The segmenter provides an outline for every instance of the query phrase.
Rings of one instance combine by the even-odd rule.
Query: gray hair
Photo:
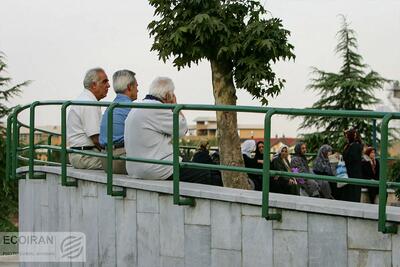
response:
[[[84,88],[89,90],[91,85],[96,82],[98,81],[98,73],[101,72],[105,72],[103,69],[98,67],[99,68],[94,68],[87,71],[85,75],[83,83],[84,87]]]
[[[166,77],[158,77],[153,80],[153,81],[150,86],[149,90],[149,94],[156,97],[163,99],[169,94],[172,95],[174,91],[175,88],[173,82],[170,78]]]
[[[128,85],[130,85],[136,82],[135,73],[129,70],[123,69],[125,70],[120,70],[114,73],[113,76],[113,83],[114,91],[117,93],[122,93],[127,89]]]

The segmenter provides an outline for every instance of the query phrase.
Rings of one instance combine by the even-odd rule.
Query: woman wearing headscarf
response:
[[[376,150],[372,147],[368,147],[365,151],[362,161],[362,171],[363,177],[364,179],[368,179],[379,180],[379,172],[380,168],[379,163],[380,162],[375,159],[376,154]],[[375,199],[378,194],[378,187],[367,187],[369,199],[370,203],[374,204],[375,203]]]
[[[264,142],[262,141],[258,141],[256,145],[255,157],[253,158],[257,159],[258,163],[258,168],[262,169],[263,167],[264,148]]]
[[[319,175],[334,176],[331,165],[329,161],[329,157],[332,153],[332,147],[326,144],[321,146],[319,150],[316,158],[314,161],[313,171],[314,173]],[[332,187],[336,187],[336,183],[330,183],[326,181],[323,181],[319,180],[318,182],[320,195],[325,198],[333,199],[331,188],[332,185]]]
[[[244,163],[246,168],[258,168],[258,164],[260,164],[259,160],[255,159],[253,153],[254,153],[256,149],[256,145],[255,140],[247,140],[243,142],[241,146],[241,150],[243,155]],[[256,174],[248,173],[248,176],[250,179],[254,184],[255,190],[260,191],[262,190],[262,176]]]
[[[362,169],[361,165],[363,147],[360,136],[355,129],[351,129],[345,132],[345,136],[347,140],[343,153],[343,159],[346,165],[347,173],[349,178],[362,178]],[[341,200],[356,202],[360,202],[361,196],[361,186],[357,185],[347,184],[342,189]]]
[[[278,193],[288,194],[299,195],[299,189],[296,180],[297,179],[285,177],[271,177],[272,184],[271,186],[272,190]],[[288,151],[288,147],[284,145],[278,151],[274,156],[271,165],[271,170],[283,171],[287,172],[291,172],[290,164],[288,158],[289,153]]]

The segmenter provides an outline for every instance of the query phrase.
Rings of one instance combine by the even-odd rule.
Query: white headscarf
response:
[[[256,149],[256,144],[255,140],[247,140],[242,143],[241,148],[242,154],[244,154],[251,158],[253,157],[252,154]]]

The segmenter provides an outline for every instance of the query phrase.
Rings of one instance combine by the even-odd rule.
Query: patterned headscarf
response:
[[[332,147],[328,145],[324,144],[326,145],[322,145],[318,152],[317,158],[315,159],[314,164],[314,170],[319,171],[317,172],[322,172],[326,173],[330,175],[332,174],[332,169],[329,160],[328,156],[328,152],[332,152]]]

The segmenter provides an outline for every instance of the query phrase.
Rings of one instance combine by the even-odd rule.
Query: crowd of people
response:
[[[319,149],[316,157],[313,162],[309,162],[306,155],[307,151],[306,143],[301,142],[297,143],[294,148],[294,153],[289,161],[289,148],[285,145],[281,146],[272,159],[270,163],[270,169],[278,171],[313,174],[328,176],[336,176],[336,166],[338,161],[343,159],[347,172],[347,177],[352,178],[368,179],[379,180],[379,161],[375,160],[376,150],[372,147],[364,146],[358,133],[355,129],[351,129],[345,132],[346,144],[341,155],[338,153],[333,154],[333,150],[331,146],[326,144],[322,145]],[[331,182],[320,180],[297,178],[282,176],[272,176],[270,179],[270,191],[278,193],[342,200],[354,202],[361,202],[361,186],[343,183]],[[244,158],[245,166],[251,168],[263,168],[263,163],[264,143],[260,141],[256,143],[255,140],[245,140],[242,145],[242,153]],[[262,175],[248,174],[249,177],[255,185],[255,190],[261,190],[262,186]],[[367,187],[370,204],[375,202],[376,197],[378,194],[378,187]]]
[[[128,108],[118,107],[113,110],[113,155],[147,159],[172,161],[173,154],[172,147],[173,121],[173,114],[171,109]],[[71,149],[101,152],[106,152],[107,144],[107,132],[108,108],[102,115],[100,107],[80,105],[72,105],[69,111],[67,119],[67,134],[68,144]],[[361,187],[356,185],[344,184],[311,179],[306,179],[282,176],[273,176],[270,180],[270,192],[360,202]],[[306,156],[307,150],[306,144],[299,142],[294,149],[294,154],[289,161],[289,150],[288,146],[282,146],[272,158],[270,165],[271,170],[298,173],[310,173],[329,176],[336,176],[336,171],[332,162],[332,147],[328,145],[321,146],[315,159],[311,165]],[[347,142],[342,154],[347,170],[347,175],[352,178],[379,179],[379,163],[375,158],[376,150],[371,147],[364,148],[360,136],[355,129],[351,129],[345,133]],[[134,162],[114,159],[112,169],[115,174],[127,174],[134,178],[146,179],[169,180],[173,178],[173,169],[172,165]],[[106,97],[110,85],[106,72],[100,68],[95,68],[87,71],[83,82],[84,90],[76,100],[85,101],[98,101]],[[138,84],[135,73],[129,70],[119,70],[113,74],[113,86],[116,96],[113,102],[118,103],[130,103],[138,99]],[[158,77],[151,83],[148,93],[140,103],[163,104],[176,104],[177,100],[174,91],[174,82],[169,77]],[[222,186],[221,172],[217,171],[180,167],[179,172],[182,181]],[[264,149],[263,141],[245,140],[241,146],[245,167],[263,169]],[[79,169],[108,169],[106,159],[75,153],[69,153],[69,159],[72,166]],[[219,164],[218,153],[210,155],[208,141],[203,139],[192,159],[193,162],[209,164]],[[249,182],[254,190],[262,191],[262,175],[248,173]],[[189,129],[184,115],[180,111],[179,118],[179,136],[183,137]],[[376,187],[369,187],[368,192],[370,202],[374,203],[378,192]]]

